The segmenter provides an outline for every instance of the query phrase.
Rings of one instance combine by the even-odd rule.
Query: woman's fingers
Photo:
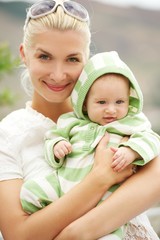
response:
[[[100,141],[97,146],[97,148],[106,148],[107,145],[109,141],[109,133],[106,132],[106,133]]]

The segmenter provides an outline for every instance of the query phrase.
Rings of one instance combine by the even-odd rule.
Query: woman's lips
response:
[[[65,85],[60,85],[62,86],[58,85],[53,85],[45,82],[45,83],[50,90],[57,92],[63,91],[70,83],[69,83]]]

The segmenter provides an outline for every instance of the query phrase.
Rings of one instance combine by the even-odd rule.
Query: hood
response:
[[[110,51],[112,52],[107,52],[99,53],[90,58],[84,67],[76,84],[72,92],[71,97],[72,102],[75,114],[79,118],[85,119],[86,117],[83,112],[83,107],[84,101],[89,90],[92,85],[96,79],[105,74],[110,73],[116,73],[124,75],[130,82],[130,92],[129,109],[128,113],[131,114],[136,114],[142,111],[143,105],[143,97],[142,92],[138,83],[132,72],[128,66],[120,59],[118,53],[114,51]]]

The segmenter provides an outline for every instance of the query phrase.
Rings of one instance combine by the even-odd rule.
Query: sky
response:
[[[97,1],[105,3],[108,3],[114,5],[126,7],[129,6],[134,6],[143,8],[156,10],[160,10],[160,0],[95,0]],[[15,0],[0,0],[0,2],[6,2],[13,1]],[[27,2],[32,2],[37,0],[28,0],[29,1]],[[19,1],[27,1],[27,0],[16,0]],[[92,0],[88,0],[86,1],[90,1]],[[78,0],[77,1],[78,3]]]
[[[160,0],[98,0],[96,1],[100,1],[104,3],[107,3],[120,6],[135,6],[143,8],[156,10],[160,10]]]

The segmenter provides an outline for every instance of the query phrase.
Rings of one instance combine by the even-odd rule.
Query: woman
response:
[[[28,103],[25,109],[21,109],[10,114],[1,121],[0,128],[0,228],[5,240],[24,240],[31,239],[42,240],[59,239],[96,239],[115,230],[118,226],[122,225],[135,216],[149,207],[155,202],[159,200],[160,178],[159,180],[160,163],[158,158],[128,179],[114,194],[98,207],[94,208],[103,195],[109,187],[116,183],[121,182],[132,174],[132,166],[120,173],[115,173],[110,169],[111,153],[106,147],[108,136],[103,139],[97,148],[95,156],[95,163],[93,169],[83,181],[60,199],[41,210],[29,216],[22,211],[19,196],[23,181],[38,176],[45,176],[52,173],[52,169],[47,164],[44,160],[43,143],[44,133],[54,125],[61,114],[72,110],[70,104],[69,97],[74,85],[78,78],[86,61],[89,56],[90,34],[89,27],[89,18],[85,9],[77,3],[68,1],[65,2],[45,1],[36,4],[29,10],[24,28],[24,37],[23,42],[20,47],[20,52],[22,60],[26,66],[28,73],[32,83],[32,101]],[[96,222],[93,222],[97,225],[90,230],[92,219],[100,219]],[[145,227],[140,225],[144,233],[148,231]],[[157,177],[153,184],[151,180]],[[147,184],[148,188],[144,189]],[[28,76],[24,73],[24,77]]]

